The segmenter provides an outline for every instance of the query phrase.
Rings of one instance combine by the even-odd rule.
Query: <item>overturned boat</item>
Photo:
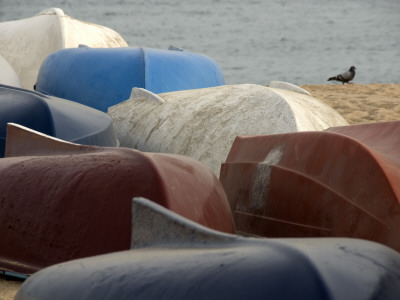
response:
[[[106,112],[109,107],[127,100],[133,87],[144,88],[155,93],[210,87],[224,84],[224,79],[220,68],[213,60],[206,56],[175,48],[167,50],[147,48],[122,48],[104,49],[85,47],[80,47],[76,49],[66,49],[58,51],[48,56],[41,66],[35,90],[48,94],[78,102]]]
[[[16,87],[22,88],[22,85],[20,80],[14,69],[12,67],[4,58],[1,54],[0,57],[0,84],[13,86]]]
[[[209,88],[159,94],[155,95],[139,89],[133,89],[129,100],[109,108],[108,113],[111,117],[121,146],[134,148],[142,151],[175,153],[190,156],[204,163],[219,175],[220,166],[225,160],[234,140],[238,135],[261,134],[267,134],[325,129],[329,127],[349,124],[335,110],[309,95],[290,90],[270,88],[264,86],[252,84],[242,84],[240,85],[227,85]]]
[[[18,75],[24,88],[32,90],[36,81],[41,64],[48,55],[58,50],[66,48],[75,48],[82,44],[94,47],[126,47],[127,44],[120,34],[109,28],[95,24],[77,20],[68,16],[59,8],[50,8],[42,11],[30,18],[5,22],[0,22],[0,53],[10,64],[14,69]]]
[[[47,266],[73,259],[129,249],[132,234],[131,229],[131,198],[138,196],[143,196],[193,221],[216,230],[230,233],[235,232],[230,208],[221,184],[209,168],[197,161],[187,157],[177,155],[144,153],[131,149],[111,147],[106,148],[73,144],[43,135],[17,125],[9,124],[7,130],[7,144],[5,158],[0,159],[0,193],[1,197],[0,222],[0,270],[25,274],[31,274]]]
[[[64,140],[76,143],[82,144],[104,146],[118,146],[119,143],[114,130],[111,118],[106,114],[92,108],[67,100],[41,94],[33,91],[0,84],[0,157],[4,156],[7,123],[16,123],[48,135]]]
[[[238,231],[258,236],[273,237],[353,237],[376,241],[400,251],[400,202],[400,121],[378,123],[335,127],[319,132],[305,132],[271,135],[237,137],[225,162],[222,166],[220,179],[230,202]]]
[[[134,198],[132,206],[132,233],[131,250],[76,260],[49,267],[38,272],[25,281],[15,297],[16,300],[51,299],[67,300],[72,299],[90,300],[95,299],[113,300],[126,299],[274,299],[278,300],[297,299],[312,299],[317,300],[338,299],[394,299],[400,294],[400,253],[377,243],[354,239],[268,239],[246,238],[214,231],[192,222],[144,198]]]

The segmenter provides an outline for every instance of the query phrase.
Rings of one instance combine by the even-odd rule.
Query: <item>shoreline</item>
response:
[[[310,92],[313,97],[318,99],[335,109],[351,124],[373,123],[378,122],[393,121],[400,120],[400,84],[386,83],[388,84],[353,84],[337,84],[315,85],[298,85],[302,88]],[[9,300],[13,299],[22,283],[21,281],[7,280],[4,275],[0,275],[0,300]]]

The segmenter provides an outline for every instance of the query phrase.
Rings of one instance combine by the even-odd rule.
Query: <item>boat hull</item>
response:
[[[234,140],[238,135],[259,134],[267,134],[313,130],[321,130],[334,126],[347,125],[348,123],[334,110],[313,97],[301,93],[251,84],[227,85],[202,89],[165,93],[157,95],[160,101],[142,98],[134,98],[109,108],[108,113],[111,117],[119,140],[122,146],[150,152],[162,152],[186,155],[201,161],[208,166],[219,176],[221,164],[225,161]]]
[[[400,251],[400,241],[398,237],[400,218],[399,196],[400,192],[400,158],[398,151],[400,144],[400,122],[388,122],[331,128],[321,132],[310,132],[263,136],[247,136],[237,138],[222,168],[220,178],[230,202],[238,231],[260,236],[275,237],[357,237],[382,243]]]
[[[219,233],[188,221],[144,199],[134,198],[132,206],[134,216],[138,215],[143,216],[138,224],[133,223],[132,231],[144,234],[137,234],[142,242],[138,247],[133,240],[133,249],[64,263],[49,267],[35,274],[24,283],[16,296],[15,300],[40,299],[114,299],[230,299],[359,299],[374,299],[379,291],[379,299],[395,299],[400,291],[400,256],[398,252],[379,244],[355,239],[266,239],[246,238],[233,235]]]
[[[66,48],[75,48],[82,44],[94,47],[126,47],[127,43],[118,33],[111,29],[103,26],[77,20],[68,16],[59,8],[50,8],[42,11],[30,18],[0,23],[0,52],[15,70],[22,84],[23,88],[33,90],[35,84],[37,79],[39,70],[42,63],[48,55],[58,50]]]
[[[37,91],[78,102],[106,112],[109,107],[124,101],[129,98],[132,88],[136,87],[143,88],[155,93],[160,93],[181,90],[210,87],[224,84],[224,78],[218,65],[208,57],[187,51],[166,50],[146,48],[112,48],[104,49],[84,47],[74,49],[66,49],[58,51],[47,57],[40,69],[36,86]]]
[[[18,76],[15,71],[12,67],[4,58],[0,53],[0,84],[1,84],[22,88],[22,85]]]
[[[86,106],[67,100],[45,95],[32,91],[4,85],[0,85],[0,157],[4,157],[6,134],[6,127],[7,123],[16,123],[51,136],[68,141],[82,144],[102,146],[118,146],[119,142],[115,133],[111,118],[107,114]]]
[[[73,144],[55,140],[26,130],[14,125],[8,125],[6,157],[0,160],[0,194],[2,195],[0,203],[0,233],[2,240],[0,247],[0,269],[30,275],[43,267],[73,259],[129,249],[131,240],[131,198],[138,196],[144,196],[161,205],[196,222],[217,230],[232,233],[234,229],[231,211],[221,184],[207,167],[190,158],[176,155],[144,153],[132,149],[120,148],[105,148]]]

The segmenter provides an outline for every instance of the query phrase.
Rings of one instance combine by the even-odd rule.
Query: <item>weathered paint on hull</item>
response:
[[[146,99],[131,99],[110,108],[108,112],[112,119],[121,146],[134,148],[142,151],[174,153],[190,156],[209,166],[218,176],[221,165],[225,160],[236,136],[240,135],[281,133],[314,130],[321,130],[334,126],[339,126],[348,124],[337,112],[313,97],[297,92],[280,89],[273,89],[258,85],[250,84],[228,85],[209,88],[158,94],[164,103]]]
[[[50,54],[58,50],[66,48],[74,48],[82,44],[93,47],[126,47],[127,43],[118,33],[111,29],[106,27],[77,20],[65,15],[63,11],[59,8],[50,8],[42,11],[30,18],[0,23],[0,53],[11,65],[18,75],[24,88],[32,90],[36,81],[40,67],[44,59]]]
[[[273,299],[277,300],[298,299],[311,299],[315,300],[340,299],[396,299],[400,292],[400,253],[377,243],[353,239],[266,239],[246,238],[217,232],[193,223],[143,198],[134,198],[132,206],[134,218],[132,232],[136,232],[132,240],[133,250],[126,251],[77,260],[49,267],[35,274],[24,283],[16,296],[15,300],[52,299],[64,300],[75,299],[89,300],[100,299],[106,300],[133,299]]]
[[[48,135],[61,139],[72,142],[89,145],[105,146],[109,147],[118,146],[119,142],[115,134],[111,118],[106,114],[92,108],[67,100],[45,95],[32,91],[4,85],[0,85],[0,157],[4,156],[7,123],[16,123]]]
[[[165,207],[194,221],[214,229],[230,233],[235,232],[230,208],[222,187],[215,175],[206,166],[190,158],[176,155],[144,153],[131,149],[121,148],[105,148],[79,145],[59,141],[24,130],[14,125],[8,125],[6,157],[0,160],[0,207],[0,235],[2,240],[0,244],[0,269],[29,274],[50,265],[73,259],[111,252],[129,249],[131,238],[131,199],[136,196],[143,196]]]
[[[355,237],[380,242],[400,251],[400,241],[398,237],[400,228],[400,207],[399,203],[400,191],[400,122],[388,122],[331,128],[321,132],[308,132],[260,136],[245,136],[237,138],[222,168],[220,178],[230,202],[238,231],[265,237]]]

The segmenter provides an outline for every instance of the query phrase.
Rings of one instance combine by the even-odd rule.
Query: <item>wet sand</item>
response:
[[[400,84],[371,84],[367,85],[353,84],[331,84],[327,85],[302,85],[301,87],[310,92],[312,96],[320,100],[335,109],[351,124],[369,123],[400,120]],[[0,300],[12,300],[23,282],[5,280],[5,276],[0,276]]]

